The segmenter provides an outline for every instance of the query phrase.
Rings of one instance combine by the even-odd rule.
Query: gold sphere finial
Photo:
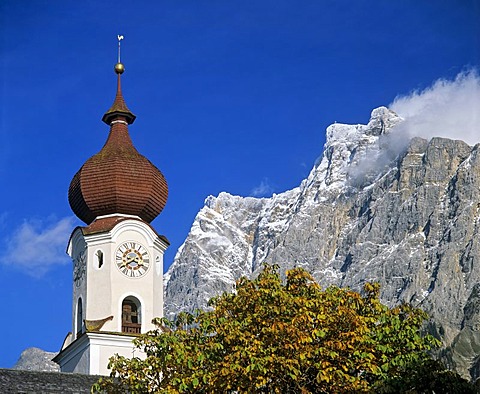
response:
[[[123,64],[119,62],[115,65],[114,69],[116,74],[123,74],[123,73],[125,70],[125,68]]]

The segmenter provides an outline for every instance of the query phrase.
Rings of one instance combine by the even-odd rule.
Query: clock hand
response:
[[[133,259],[128,257],[128,255],[125,259],[125,261],[122,261],[122,264],[120,268],[121,268],[125,267],[131,263]]]

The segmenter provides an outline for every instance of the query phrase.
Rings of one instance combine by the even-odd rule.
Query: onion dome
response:
[[[113,105],[104,115],[102,120],[110,126],[110,131],[106,142],[100,152],[89,158],[72,179],[69,189],[68,197],[71,208],[77,217],[89,225],[99,216],[116,214],[123,215],[134,215],[149,223],[158,216],[165,206],[168,195],[168,186],[162,173],[146,158],[139,153],[133,145],[128,130],[128,125],[134,123],[135,115],[127,108],[122,94],[120,81],[124,68],[123,64],[117,62],[115,69],[118,78],[116,95]]]

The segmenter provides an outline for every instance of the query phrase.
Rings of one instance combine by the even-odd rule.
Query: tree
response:
[[[267,265],[256,279],[241,278],[236,284],[235,292],[224,294],[210,301],[211,310],[180,314],[173,322],[164,318],[155,320],[158,329],[136,338],[135,344],[145,352],[146,359],[115,356],[110,360],[111,376],[103,379],[93,387],[93,391],[115,393],[135,392],[200,393],[359,393],[378,389],[388,393],[388,388],[402,380],[404,375],[412,365],[424,365],[430,358],[426,352],[440,343],[430,335],[421,335],[421,329],[427,315],[406,303],[390,309],[379,301],[379,284],[366,283],[362,293],[331,286],[324,291],[305,270],[298,268],[287,271],[285,283],[281,280],[277,267]]]
[[[446,369],[443,364],[436,360],[428,359],[420,363],[415,363],[406,367],[402,376],[396,376],[388,378],[377,385],[375,392],[379,394],[391,394],[406,393],[410,394],[427,393],[461,394],[478,393],[478,387],[476,387],[455,372]]]

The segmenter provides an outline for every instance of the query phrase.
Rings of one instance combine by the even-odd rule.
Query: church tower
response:
[[[138,152],[131,141],[128,128],[135,120],[135,116],[128,108],[122,95],[121,78],[125,68],[120,61],[114,67],[117,77],[117,90],[113,105],[104,115],[102,119],[110,128],[107,140],[101,151],[89,158],[72,179],[68,194],[69,202],[73,211],[87,226],[74,228],[66,250],[73,260],[72,332],[66,338],[61,351],[54,359],[60,366],[62,372],[109,375],[108,360],[115,353],[128,357],[134,356],[132,341],[136,335],[155,328],[151,322],[153,318],[163,316],[163,255],[169,243],[165,237],[158,234],[149,223],[158,216],[166,204],[168,189],[164,176],[152,163]]]

